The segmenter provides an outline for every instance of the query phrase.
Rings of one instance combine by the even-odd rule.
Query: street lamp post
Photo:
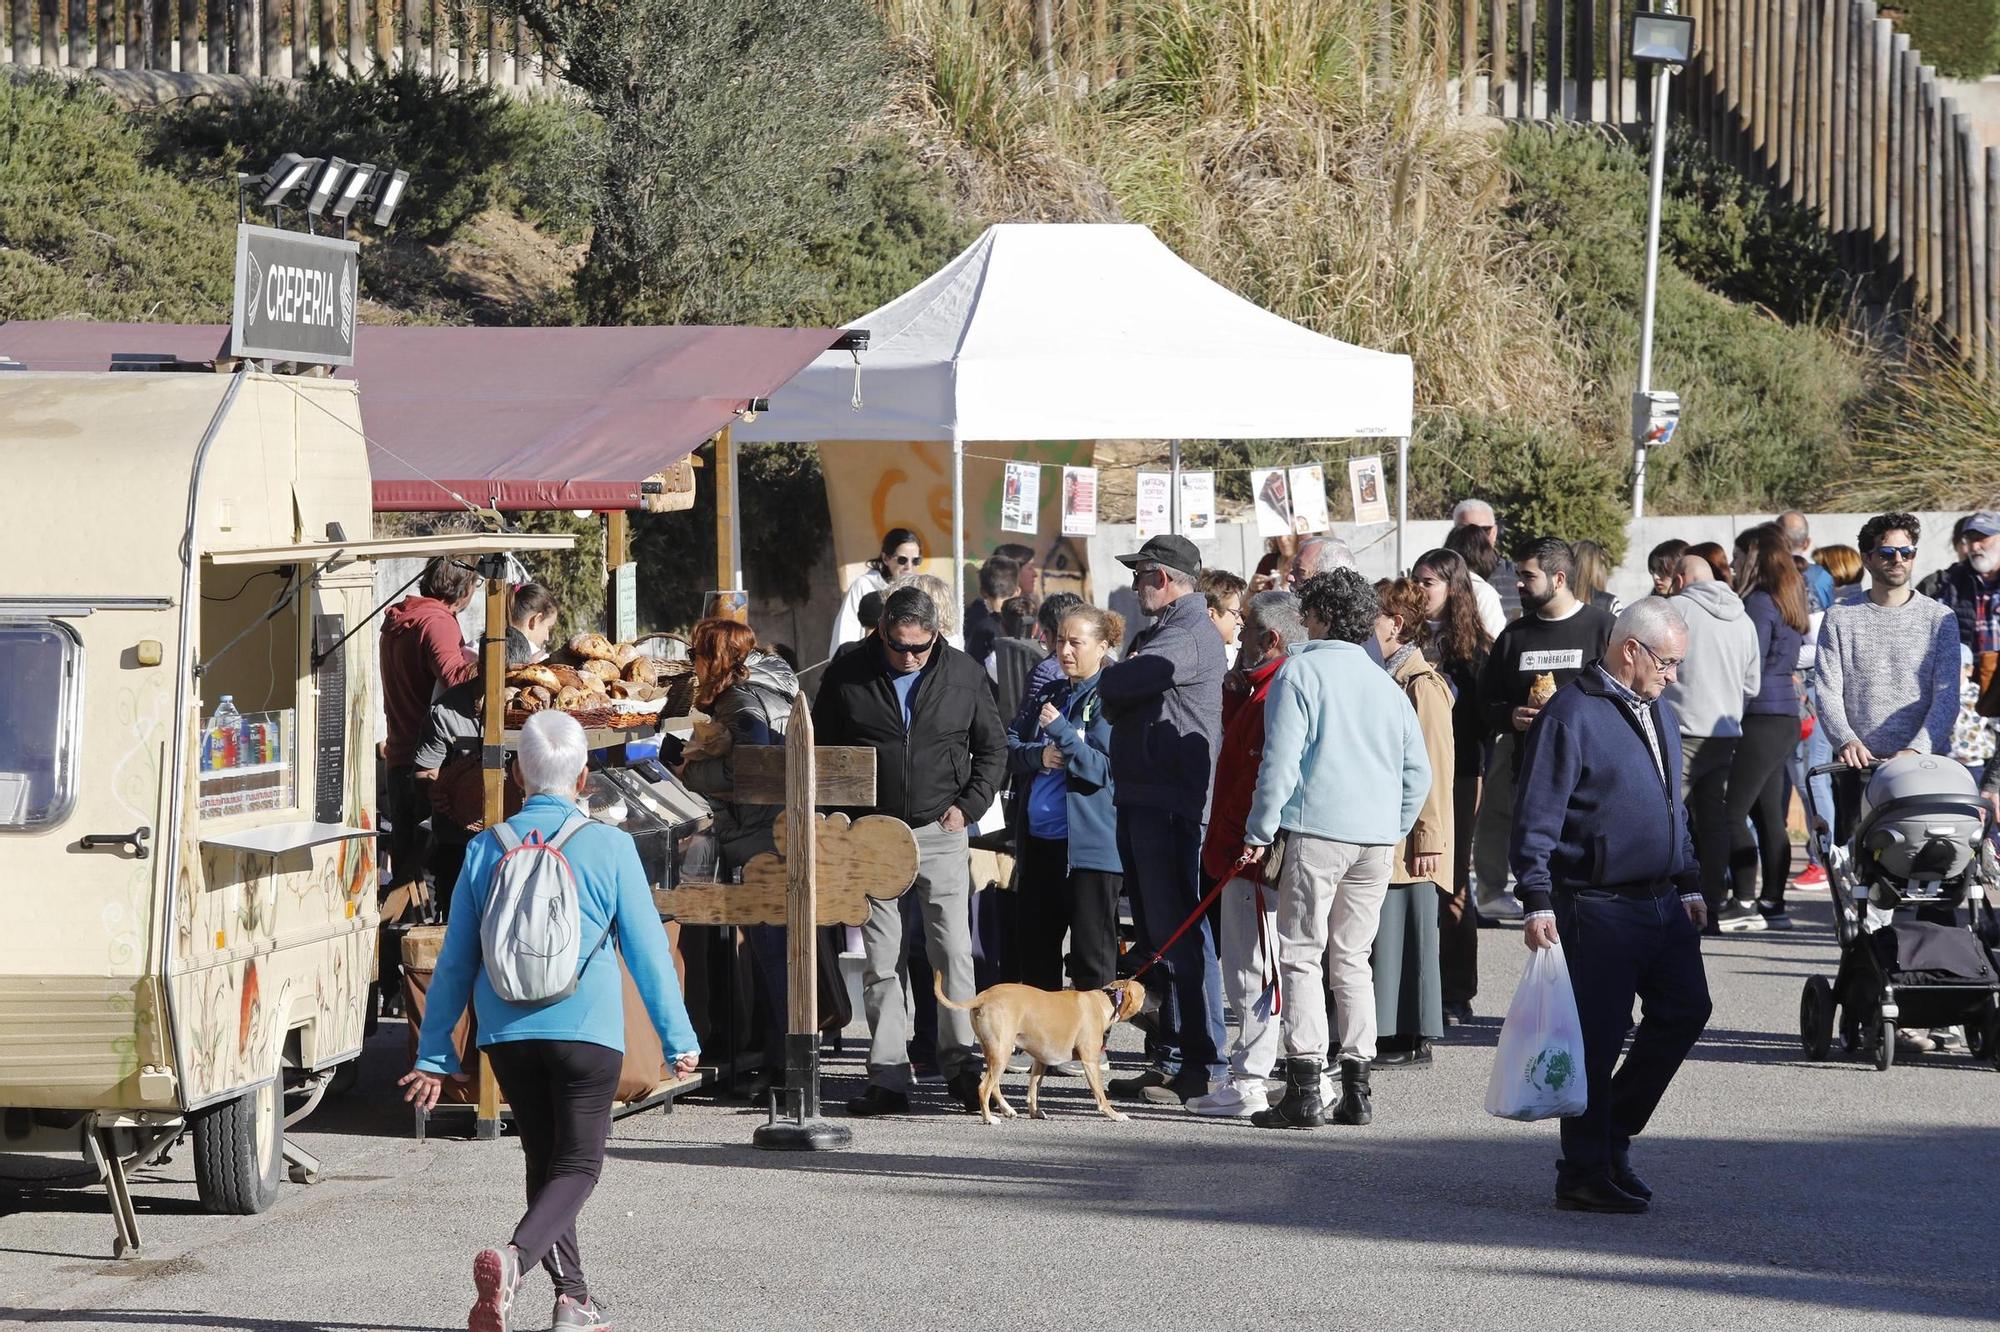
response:
[[[1659,239],[1667,134],[1669,81],[1673,68],[1687,64],[1693,50],[1693,19],[1673,13],[1673,0],[1662,0],[1662,10],[1634,14],[1631,55],[1636,64],[1651,66],[1653,117],[1639,375],[1633,402],[1634,461],[1633,502],[1634,519],[1643,517],[1647,449],[1670,442],[1678,426],[1679,396],[1652,388],[1652,361],[1659,264]]]

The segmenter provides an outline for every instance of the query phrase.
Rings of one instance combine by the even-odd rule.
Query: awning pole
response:
[[[719,591],[744,591],[741,548],[740,509],[737,454],[730,427],[726,426],[716,436],[717,550],[716,577]]]
[[[950,618],[956,620],[960,617],[966,604],[965,571],[964,472],[964,447],[962,439],[953,438],[952,540],[955,607]]]
[[[1405,552],[1405,535],[1408,518],[1408,479],[1410,438],[1406,436],[1398,440],[1398,475],[1396,551],[1397,575],[1400,576],[1407,571]]]
[[[1181,498],[1181,441],[1177,439],[1169,440],[1170,448],[1170,532],[1181,535],[1182,527]]]

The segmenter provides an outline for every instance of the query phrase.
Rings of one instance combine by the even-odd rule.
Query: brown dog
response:
[[[1051,992],[1021,984],[1001,984],[982,991],[968,1003],[957,1003],[944,994],[942,973],[935,977],[934,990],[938,1001],[951,1008],[973,1013],[972,1026],[983,1048],[986,1070],[980,1088],[982,1118],[991,1125],[994,1103],[1008,1119],[1017,1116],[1000,1091],[999,1082],[1017,1045],[1034,1060],[1029,1074],[1028,1109],[1030,1118],[1044,1118],[1037,1103],[1040,1083],[1049,1066],[1071,1058],[1078,1059],[1102,1114],[1120,1122],[1128,1117],[1112,1107],[1104,1090],[1099,1062],[1110,1026],[1137,1013],[1144,1002],[1145,988],[1134,980],[1119,980],[1102,990]]]

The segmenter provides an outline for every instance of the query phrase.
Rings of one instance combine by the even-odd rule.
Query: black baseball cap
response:
[[[1199,550],[1190,539],[1176,535],[1162,535],[1151,538],[1135,553],[1115,557],[1129,568],[1151,563],[1168,568],[1191,578],[1199,578],[1203,568]]]

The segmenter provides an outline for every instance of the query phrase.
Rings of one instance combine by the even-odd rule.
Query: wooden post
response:
[[[401,36],[402,68],[415,69],[424,67],[422,36],[424,0],[402,0]]]
[[[1924,96],[1922,168],[1923,172],[1925,284],[1927,293],[1927,307],[1933,320],[1943,321],[1943,182],[1938,88],[1933,67],[1924,66],[1921,73]]]
[[[504,698],[507,627],[507,584],[503,577],[488,576],[485,581],[485,626],[481,640],[483,719],[482,773],[485,826],[494,827],[505,818]],[[497,1139],[502,1131],[500,1089],[490,1063],[482,1051],[478,1065],[479,1091],[473,1137],[483,1140]]]
[[[39,0],[38,51],[40,64],[45,68],[55,68],[61,64],[61,45],[60,0]]]
[[[1984,230],[1985,276],[1978,286],[1983,295],[1985,319],[1986,364],[1990,373],[2000,375],[2000,148],[1986,148],[1984,156]]]
[[[453,36],[450,10],[447,0],[429,0],[428,7],[430,15],[430,61],[429,72],[441,78],[451,72],[451,45]]]
[[[617,626],[617,587],[615,572],[630,559],[628,514],[623,510],[609,510],[604,512],[604,622],[606,636],[615,640],[620,637]]]
[[[1798,0],[1780,0],[1778,34],[1779,55],[1776,84],[1776,133],[1777,181],[1797,202],[1802,194],[1796,176],[1796,131],[1799,115],[1796,91],[1798,83],[1796,53],[1800,17]]]
[[[1852,195],[1847,173],[1847,152],[1855,105],[1853,97],[1853,12],[1851,0],[1828,0],[1826,67],[1826,100],[1829,116],[1822,165],[1821,177],[1828,208],[1828,221],[1838,238],[1852,237]]]
[[[1606,6],[1607,34],[1605,59],[1608,112],[1607,123],[1616,127],[1627,123],[1624,108],[1625,88],[1624,65],[1626,55],[1622,19],[1622,0],[1609,0]],[[1712,67],[1709,52],[1710,36],[1697,28],[1698,40],[1701,44],[1701,53],[1697,58],[1697,68]],[[1713,86],[1712,72],[1702,81],[1705,89]]]
[[[477,15],[475,7],[469,4],[448,7],[448,12],[453,13],[457,21],[452,23],[453,35],[458,47],[457,60],[458,81],[461,86],[469,86],[477,79],[478,61],[475,37]]]
[[[1878,16],[1871,19],[1870,30],[1871,65],[1874,75],[1870,93],[1871,104],[1869,157],[1871,228],[1877,243],[1887,255],[1893,223],[1891,175],[1888,168],[1893,108],[1894,67],[1893,23]],[[1870,0],[1870,12],[1875,12]]]
[[[234,6],[230,72],[245,75],[255,74],[258,68],[257,50],[259,37],[255,4],[241,3]]]
[[[67,35],[68,63],[72,68],[83,68],[89,64],[89,41],[90,29],[89,0],[68,0]],[[183,0],[184,7],[189,0]]]
[[[1938,302],[1940,322],[1946,335],[1963,356],[1966,347],[1960,336],[1961,298],[1958,246],[1961,232],[1960,222],[1961,198],[1957,173],[1957,157],[1954,129],[1957,118],[1956,102],[1951,98],[1940,97],[1937,104],[1934,135],[1936,194],[1936,207],[1941,220],[1938,239]]]
[[[1969,282],[1967,308],[1971,359],[1975,375],[1984,381],[1992,363],[1990,341],[1992,326],[1990,303],[1995,297],[1992,287],[1993,275],[1987,243],[1989,211],[1986,183],[1982,178],[1979,138],[1968,120],[1959,138],[1967,197],[1966,228]]]
[[[1907,283],[1914,275],[1915,238],[1912,223],[1915,180],[1914,164],[1916,155],[1915,116],[1916,99],[1915,84],[1916,58],[1906,34],[1896,33],[1893,39],[1894,73],[1891,135],[1885,155],[1890,173],[1891,223],[1899,282]]]
[[[1489,113],[1496,117],[1505,117],[1505,93],[1510,73],[1508,45],[1508,0],[1485,0],[1488,5],[1488,103]]]
[[[726,426],[717,434],[715,446],[716,542],[715,589],[723,591],[739,590],[741,556],[738,478],[736,450],[730,428]]]
[[[1477,101],[1475,83],[1479,70],[1478,0],[1461,0],[1459,11],[1459,86],[1458,108],[1462,117],[1475,113]]]
[[[1535,60],[1533,44],[1535,0],[1517,0],[1517,30],[1519,37],[1518,46],[1515,53],[1516,117],[1523,120],[1533,120],[1533,91]],[[1496,5],[1504,0],[1495,0]]]
[[[504,45],[501,39],[501,20],[498,6],[490,3],[484,6],[487,56],[485,78],[490,85],[503,82],[503,65]]]
[[[293,78],[290,48],[285,44],[283,28],[284,6],[271,0],[265,0],[260,5],[262,24],[260,51],[262,73],[267,77]]]
[[[366,73],[370,65],[370,47],[368,39],[369,18],[368,14],[369,0],[348,0],[346,40],[348,68],[357,76]]]
[[[817,1043],[816,912],[815,872],[817,855],[816,763],[810,710],[802,693],[795,698],[787,732],[787,788],[785,816],[788,822],[787,865],[787,930],[788,970],[793,982],[788,993],[789,1034],[810,1037]],[[805,1090],[810,1102],[803,1110],[808,1118],[818,1114],[816,1078]]]
[[[116,27],[117,19],[116,0],[96,0],[96,35],[94,65],[99,68],[115,68],[117,59],[117,46]]]
[[[1544,34],[1545,46],[1543,58],[1546,63],[1546,118],[1552,121],[1565,118],[1568,109],[1564,95],[1564,86],[1568,71],[1566,59],[1570,0],[1544,0]]]

